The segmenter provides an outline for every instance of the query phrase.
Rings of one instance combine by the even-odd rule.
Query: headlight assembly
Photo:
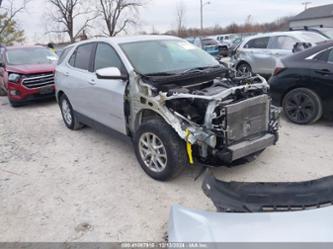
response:
[[[19,79],[20,81],[21,75],[14,73],[10,73],[8,79],[9,81],[14,83],[18,83]]]

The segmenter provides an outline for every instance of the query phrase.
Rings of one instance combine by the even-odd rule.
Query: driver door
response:
[[[117,67],[124,75],[128,74],[119,56],[112,46],[107,43],[101,42],[96,45],[97,46],[94,58],[94,74],[88,79],[91,86],[90,89],[90,94],[89,98],[95,100],[90,104],[92,104],[91,108],[98,122],[121,133],[126,134],[125,102],[124,101],[126,87],[127,83],[123,80],[97,79],[96,70],[111,67]]]

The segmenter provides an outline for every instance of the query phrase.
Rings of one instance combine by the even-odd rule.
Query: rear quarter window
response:
[[[67,47],[69,48],[65,48],[61,54],[58,60],[58,63],[57,64],[59,65],[63,63],[69,53],[72,49],[74,47]]]
[[[90,43],[88,44],[84,44],[79,46],[74,52],[69,61],[69,64],[74,67],[80,69],[89,71],[91,63],[91,60],[96,43]]]

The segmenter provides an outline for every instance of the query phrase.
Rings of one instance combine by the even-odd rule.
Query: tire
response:
[[[242,62],[237,66],[237,70],[240,74],[245,75],[247,75],[252,74],[252,70],[251,66],[247,63],[246,62]]]
[[[141,166],[146,173],[148,175],[152,178],[159,181],[167,181],[176,176],[184,169],[187,164],[187,156],[185,148],[185,142],[183,142],[172,128],[162,120],[158,118],[149,120],[141,125],[135,134],[134,139],[134,144],[136,156]]]
[[[78,130],[82,128],[83,128],[83,126],[79,121],[75,114],[71,104],[67,97],[64,95],[63,94],[60,98],[59,104],[61,111],[64,123],[65,123],[66,127],[70,129],[71,130]]]
[[[289,121],[293,122],[293,123],[302,125],[311,124],[316,122],[322,117],[323,113],[323,109],[321,100],[319,96],[313,91],[309,89],[305,88],[299,88],[293,90],[286,94],[283,100],[283,108],[285,115]]]

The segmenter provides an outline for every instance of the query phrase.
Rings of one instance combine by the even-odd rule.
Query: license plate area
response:
[[[44,87],[39,90],[39,94],[43,95],[50,94],[54,92],[54,88],[51,86],[46,86],[48,87]]]

